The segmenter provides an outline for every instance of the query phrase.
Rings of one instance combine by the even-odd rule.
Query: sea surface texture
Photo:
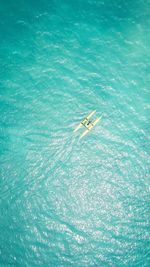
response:
[[[18,0],[13,1],[1,0],[0,7],[0,164],[0,267],[133,267],[150,267],[150,225],[149,168],[150,164],[149,145],[149,132],[148,115],[150,104],[150,0],[136,0],[130,1],[110,0]],[[93,120],[103,114],[101,122],[96,125],[88,135],[79,140],[84,128],[74,134],[73,129],[91,110],[96,110]]]

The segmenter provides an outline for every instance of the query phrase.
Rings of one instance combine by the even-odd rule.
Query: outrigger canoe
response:
[[[87,117],[86,117],[78,124],[74,130],[74,132],[78,131],[82,126],[83,125],[87,122],[88,122],[88,121],[96,111],[95,109],[94,111],[90,112]]]
[[[74,132],[78,131],[82,126],[86,127],[86,130],[81,134],[80,139],[82,138],[89,133],[90,130],[101,120],[102,116],[97,118],[96,120],[92,122],[92,121],[89,120],[94,114],[96,111],[95,109],[94,111],[90,112],[87,117],[86,117],[78,124],[74,130]]]

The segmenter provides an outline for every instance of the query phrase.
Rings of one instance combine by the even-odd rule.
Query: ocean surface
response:
[[[148,124],[150,103],[150,0],[123,1],[119,0],[23,0],[7,1],[1,0],[0,7],[0,165],[0,267],[7,267],[150,267],[150,261],[150,167],[149,141],[150,125]],[[87,136],[78,140],[84,129],[80,129],[77,133],[73,133],[74,128],[88,113],[96,109],[95,119],[103,113],[102,121],[97,124]]]

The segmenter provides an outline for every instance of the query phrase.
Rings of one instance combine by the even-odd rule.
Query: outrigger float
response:
[[[74,130],[74,132],[76,132],[83,126],[87,129],[81,134],[80,139],[82,138],[89,133],[90,130],[101,120],[102,116],[98,117],[95,121],[92,122],[90,119],[94,114],[94,113],[97,111],[95,110],[91,112],[86,116],[88,117],[86,117],[78,124]]]

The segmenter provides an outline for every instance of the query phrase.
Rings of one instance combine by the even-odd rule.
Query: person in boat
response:
[[[87,123],[87,127],[88,126],[93,122],[89,120]]]

